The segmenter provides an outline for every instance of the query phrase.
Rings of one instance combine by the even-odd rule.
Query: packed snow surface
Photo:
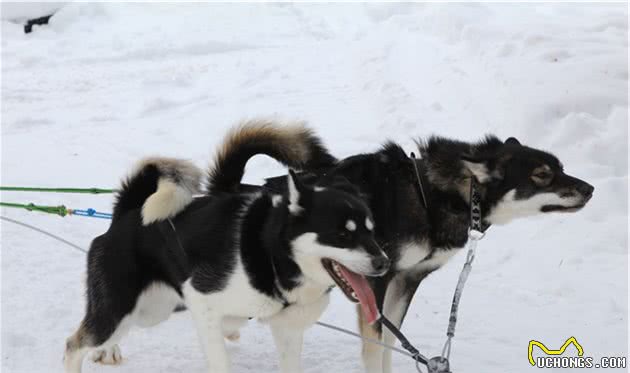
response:
[[[338,157],[379,149],[385,139],[395,139],[411,152],[414,138],[437,134],[470,141],[489,133],[555,152],[568,172],[595,185],[595,197],[584,210],[574,214],[550,214],[493,227],[479,244],[478,255],[463,296],[451,365],[454,372],[495,373],[539,371],[527,363],[527,343],[534,338],[555,349],[572,335],[582,344],[586,356],[627,356],[628,244],[627,5],[623,4],[188,4],[157,4],[73,3],[62,6],[46,25],[25,36],[18,20],[38,12],[23,4],[3,4],[2,31],[2,185],[30,186],[115,187],[137,158],[156,154],[188,158],[205,167],[226,129],[245,117],[274,116],[309,120]],[[60,372],[65,338],[73,332],[84,312],[85,256],[39,233],[2,222],[2,372]],[[134,329],[121,345],[125,361],[119,368],[85,362],[85,372],[204,372],[205,363],[189,314],[185,312],[152,329]],[[402,330],[426,355],[438,355],[443,342],[451,298],[465,255],[463,251],[421,285]],[[358,340],[315,326],[306,334],[303,357],[306,372],[362,372]],[[242,332],[241,342],[228,345],[235,372],[277,372],[277,360],[269,329],[253,320]],[[2,214],[49,230],[85,247],[108,226],[105,220],[71,217],[63,218],[27,211],[3,209]],[[111,211],[111,196],[3,193],[2,200]],[[322,320],[356,330],[355,309],[337,290]],[[251,183],[285,171],[271,160],[261,157],[250,162],[245,179]],[[395,372],[414,372],[410,359],[395,355]]]

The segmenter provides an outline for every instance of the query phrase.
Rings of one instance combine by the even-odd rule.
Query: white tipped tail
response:
[[[173,217],[186,208],[193,201],[193,195],[199,193],[202,172],[191,161],[169,158],[153,157],[141,160],[134,168],[134,170],[123,183],[121,191],[118,195],[118,200],[114,208],[114,221],[128,211],[141,207],[142,223],[146,225]]]
[[[183,210],[193,199],[193,195],[190,190],[176,183],[169,179],[160,179],[158,183],[158,187],[157,191],[147,198],[142,208],[142,215],[143,225],[148,225],[156,221],[164,220],[172,217]]]
[[[151,158],[141,162],[144,164],[151,164],[156,166],[160,173],[157,185],[157,190],[147,198],[142,207],[142,215],[143,225],[148,225],[156,221],[165,220],[174,216],[180,212],[192,202],[194,194],[199,193],[199,189],[202,171],[189,161],[169,158]]]

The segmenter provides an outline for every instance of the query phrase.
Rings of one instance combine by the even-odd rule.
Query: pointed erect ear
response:
[[[505,142],[505,144],[512,145],[521,145],[521,144],[517,139],[513,137],[509,137]]]
[[[467,155],[462,155],[461,160],[463,164],[465,169],[476,178],[479,183],[485,183],[491,179],[491,174],[486,161],[482,159]]]
[[[304,188],[299,179],[293,170],[289,170],[288,181],[289,202],[288,206],[289,212],[293,215],[299,215],[303,211],[303,207],[299,203],[302,192]]]

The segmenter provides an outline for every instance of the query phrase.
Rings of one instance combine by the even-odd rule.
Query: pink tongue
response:
[[[369,324],[371,324],[378,320],[380,316],[375,300],[375,297],[373,292],[364,276],[355,273],[347,269],[343,265],[338,265],[344,277],[350,284],[358,298],[362,308],[362,310]]]

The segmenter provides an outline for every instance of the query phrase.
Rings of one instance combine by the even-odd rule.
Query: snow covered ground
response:
[[[29,5],[3,3],[2,40],[2,185],[114,187],[137,158],[153,154],[185,157],[205,166],[224,131],[241,118],[275,115],[309,120],[339,157],[376,149],[387,137],[413,151],[412,138],[435,133],[469,141],[490,132],[502,137],[515,136],[527,144],[553,151],[562,159],[568,172],[591,182],[597,190],[588,208],[574,215],[555,215],[523,220],[504,227],[494,227],[483,240],[463,300],[452,362],[454,372],[495,373],[537,371],[527,361],[527,345],[531,338],[557,349],[569,336],[576,336],[587,356],[628,356],[628,111],[627,5],[561,4],[303,4],[68,4],[33,34],[23,35],[21,26],[4,18],[18,17]],[[40,234],[2,222],[2,372],[60,372],[64,342],[83,316],[85,256]],[[85,363],[85,372],[203,372],[205,363],[188,313],[181,313],[152,330],[134,329],[121,345],[125,361],[119,368]],[[414,343],[427,355],[437,354],[442,346],[452,292],[465,256],[463,252],[421,285],[403,329]],[[362,372],[357,340],[315,326],[307,333],[303,360],[308,372]],[[265,372],[278,370],[269,330],[251,321],[238,344],[229,344],[235,372]],[[2,214],[47,229],[83,246],[106,229],[107,221],[75,217],[63,218],[3,208]],[[60,204],[76,208],[112,209],[110,196],[2,193],[2,201]],[[322,320],[355,329],[354,308],[337,292]],[[254,159],[245,177],[252,182],[284,171],[269,159]],[[395,372],[411,372],[414,366],[405,357],[395,356]]]

